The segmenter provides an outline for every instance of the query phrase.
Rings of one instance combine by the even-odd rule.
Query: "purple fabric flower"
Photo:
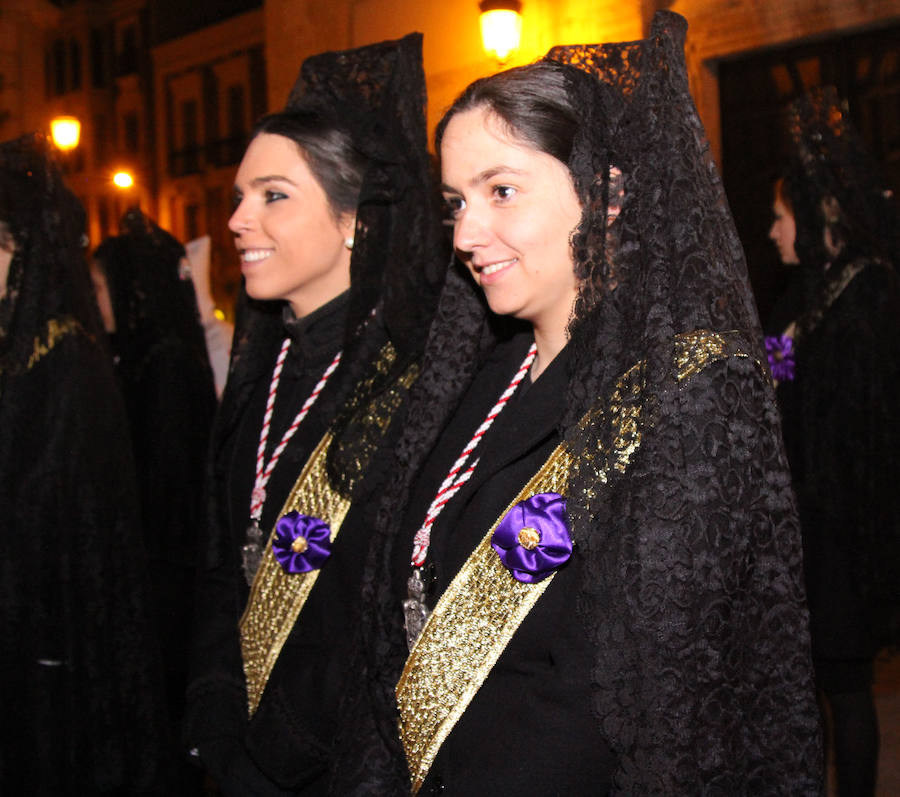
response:
[[[534,495],[518,503],[502,518],[492,537],[491,544],[503,563],[517,581],[534,584],[544,579],[570,559],[573,549],[565,508],[565,499],[557,493],[549,492]]]
[[[765,346],[771,373],[774,380],[780,382],[793,380],[795,375],[795,362],[792,337],[783,335],[765,337]]]
[[[285,572],[292,574],[303,573],[320,568],[331,554],[331,532],[327,523],[319,518],[302,514],[295,510],[287,513],[278,520],[272,546],[273,554]]]

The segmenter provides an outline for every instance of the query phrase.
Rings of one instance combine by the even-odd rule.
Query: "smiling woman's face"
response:
[[[248,295],[257,299],[281,299],[290,302],[298,318],[308,314],[350,288],[350,251],[344,242],[353,235],[355,221],[351,214],[336,218],[325,192],[310,170],[298,146],[291,140],[281,135],[261,133],[252,140],[242,160],[235,179],[235,210],[229,221],[240,257]]]
[[[482,106],[456,114],[448,123],[441,142],[443,192],[454,219],[454,246],[475,280],[481,287],[493,312],[529,321],[537,328],[565,330],[578,292],[570,239],[583,214],[568,168],[556,158],[532,147],[507,132],[499,118]]]
[[[15,244],[6,222],[0,220],[0,299],[7,293],[7,282],[10,266],[15,249]]]

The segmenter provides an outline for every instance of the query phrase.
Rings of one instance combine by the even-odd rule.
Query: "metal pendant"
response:
[[[263,553],[262,540],[262,532],[255,520],[247,529],[246,534],[246,542],[241,549],[243,573],[248,586],[252,586],[257,571],[261,562]]]
[[[425,591],[425,585],[422,579],[421,568],[416,568],[407,582],[408,592],[408,599],[402,602],[408,649],[411,651],[425,624],[430,613],[424,601]]]

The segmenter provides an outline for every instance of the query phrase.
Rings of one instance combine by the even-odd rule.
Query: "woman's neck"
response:
[[[568,340],[566,327],[549,329],[534,325],[533,330],[537,353],[530,372],[532,382],[536,381],[565,346]]]

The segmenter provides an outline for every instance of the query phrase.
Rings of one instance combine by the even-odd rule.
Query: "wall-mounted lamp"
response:
[[[498,60],[502,65],[518,47],[521,35],[521,2],[517,0],[482,0],[479,5],[480,11],[480,26],[483,46],[486,52]]]
[[[132,187],[134,183],[133,176],[127,171],[122,170],[115,173],[112,178],[113,183],[120,189],[127,189]]]
[[[54,143],[60,150],[65,151],[73,149],[79,144],[81,122],[77,118],[70,116],[60,116],[52,119],[50,124],[51,130],[51,136]]]

